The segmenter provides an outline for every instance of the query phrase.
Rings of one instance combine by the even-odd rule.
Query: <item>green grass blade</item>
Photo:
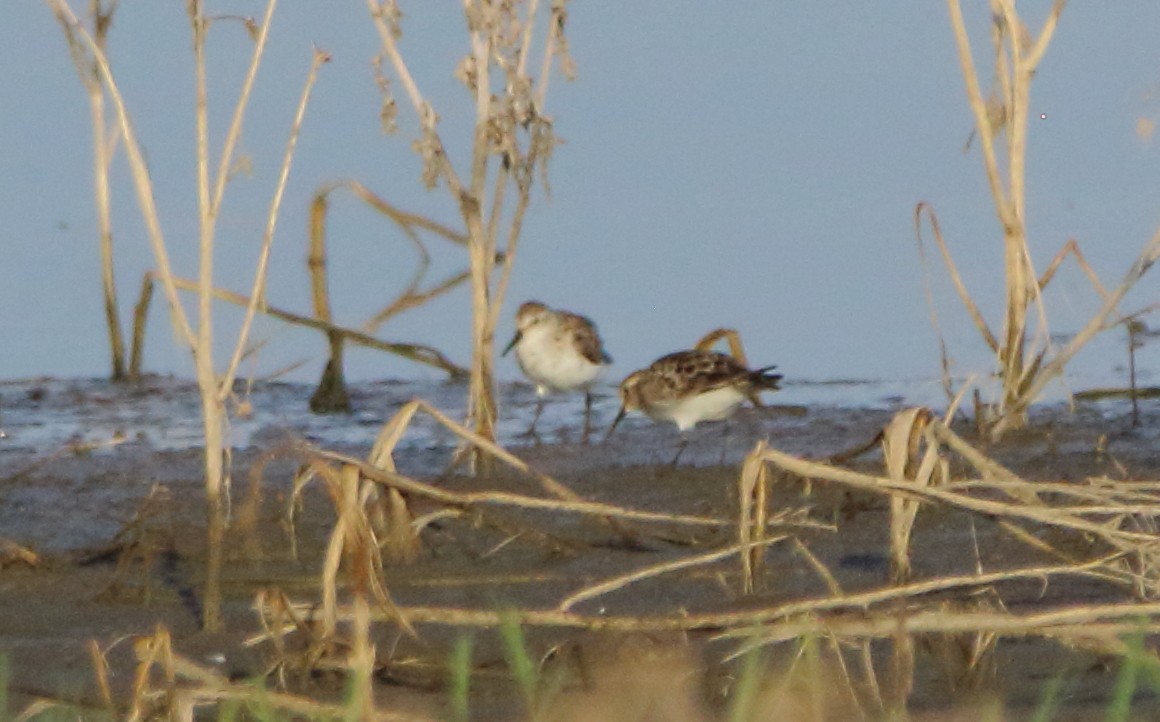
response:
[[[1110,703],[1105,718],[1105,722],[1126,722],[1129,716],[1134,695],[1137,687],[1141,661],[1144,655],[1141,636],[1133,635],[1124,641],[1128,644],[1128,651],[1122,658],[1121,667],[1114,686]]]
[[[10,681],[10,677],[9,660],[7,655],[0,655],[0,722],[8,722],[11,718],[8,709],[8,693]]]
[[[1063,674],[1058,674],[1052,677],[1044,687],[1042,697],[1032,717],[1028,722],[1049,722],[1055,715],[1061,703],[1060,694],[1064,679]]]
[[[534,714],[537,683],[536,665],[527,652],[525,638],[517,616],[513,613],[505,613],[499,627],[499,631],[503,645],[505,659],[519,687],[528,715]]]
[[[764,665],[761,648],[753,648],[742,657],[738,680],[734,688],[728,714],[728,722],[743,722],[751,718],[761,680]]]
[[[450,687],[450,722],[467,722],[469,718],[469,697],[472,667],[471,661],[473,646],[473,637],[469,635],[461,635],[456,641],[449,663]]]

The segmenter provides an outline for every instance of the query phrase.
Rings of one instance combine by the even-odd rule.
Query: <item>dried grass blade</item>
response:
[[[556,609],[562,612],[568,611],[577,604],[621,589],[639,581],[654,578],[661,575],[694,567],[707,565],[735,554],[766,547],[789,538],[786,534],[761,540],[741,543],[722,549],[649,566],[587,586],[571,594],[560,602]]]
[[[375,466],[395,473],[396,467],[393,460],[393,453],[399,442],[420,406],[418,400],[412,400],[404,405],[390,420],[382,429],[377,436],[368,459],[369,463]]]

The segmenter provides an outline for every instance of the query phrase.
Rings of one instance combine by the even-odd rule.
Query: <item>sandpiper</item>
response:
[[[619,388],[621,408],[608,432],[608,437],[629,411],[641,411],[656,421],[670,421],[676,424],[681,435],[681,443],[672,463],[676,464],[688,441],[686,432],[702,421],[727,419],[745,399],[755,400],[761,390],[777,390],[783,375],[771,373],[775,366],[751,370],[731,356],[713,351],[689,350],[665,355],[646,368],[634,372],[624,379]]]
[[[527,434],[535,437],[535,427],[542,412],[546,394],[555,391],[565,392],[583,390],[585,394],[585,409],[583,441],[588,442],[592,401],[591,387],[612,360],[605,350],[595,324],[586,317],[563,310],[554,310],[537,301],[528,301],[521,305],[516,315],[517,332],[503,352],[504,356],[515,347],[517,360],[523,373],[535,384],[538,398],[535,414]]]

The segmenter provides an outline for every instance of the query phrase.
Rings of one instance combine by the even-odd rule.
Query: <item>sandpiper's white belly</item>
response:
[[[733,412],[746,398],[738,389],[732,386],[726,386],[714,390],[673,401],[654,403],[643,409],[653,420],[674,422],[682,432],[695,426],[701,420],[719,420],[729,417]]]
[[[576,350],[571,335],[554,333],[552,329],[534,328],[527,331],[516,349],[517,359],[523,372],[535,383],[540,394],[550,391],[566,391],[589,388],[606,368],[604,364],[594,364]]]

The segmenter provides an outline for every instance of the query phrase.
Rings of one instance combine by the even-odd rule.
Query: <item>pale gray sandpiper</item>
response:
[[[660,358],[647,368],[636,371],[624,379],[619,388],[621,408],[608,433],[608,437],[629,411],[641,411],[656,421],[672,421],[681,433],[681,443],[672,463],[676,464],[688,440],[685,433],[701,421],[728,419],[743,401],[756,399],[759,392],[765,390],[778,390],[782,376],[771,372],[775,365],[751,370],[731,356],[713,351],[690,350],[673,353]]]
[[[583,390],[585,394],[585,407],[583,441],[588,442],[592,401],[591,388],[612,360],[604,348],[595,324],[586,317],[563,310],[554,310],[539,302],[529,301],[521,305],[516,315],[517,331],[502,356],[515,348],[517,361],[524,375],[535,384],[538,398],[535,414],[527,434],[535,437],[535,427],[542,412],[546,395],[554,391],[563,392]]]

